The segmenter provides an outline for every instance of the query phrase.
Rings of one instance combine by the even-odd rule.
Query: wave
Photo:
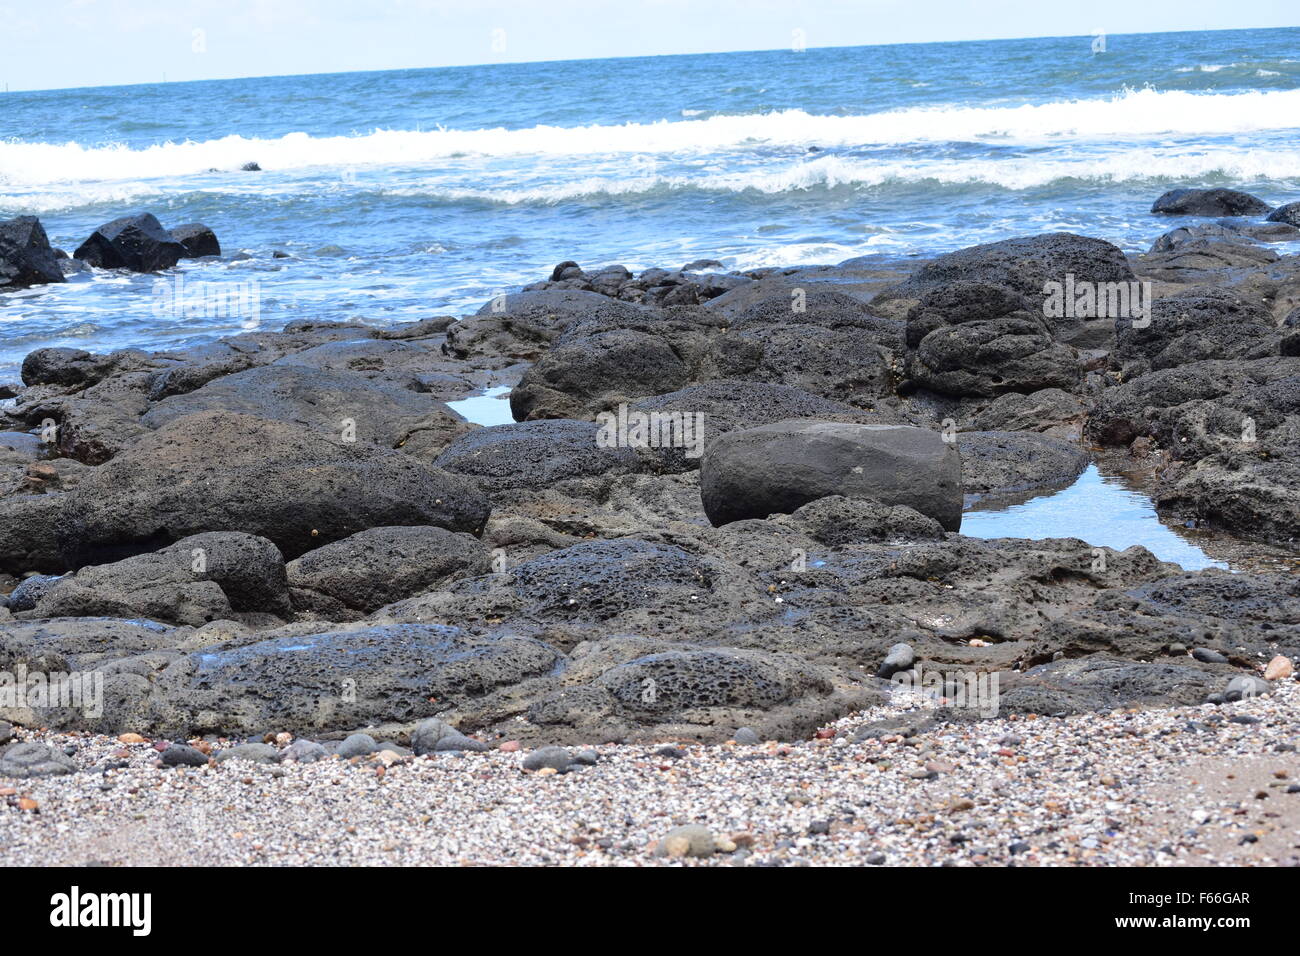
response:
[[[877,187],[899,184],[983,185],[1015,190],[1033,189],[1065,182],[1114,183],[1200,181],[1216,176],[1235,181],[1280,180],[1300,178],[1300,152],[1292,150],[1207,150],[1189,154],[1167,154],[1146,147],[1127,150],[1082,158],[1032,158],[909,162],[883,162],[833,157],[733,173],[702,175],[650,175],[638,177],[589,177],[566,182],[518,188],[466,188],[418,187],[385,188],[379,191],[388,196],[513,204],[549,204],[589,197],[612,197],[691,189],[716,192],[777,194],[818,189]]]
[[[125,146],[11,141],[0,144],[0,188],[22,191],[57,185],[202,177],[211,169],[225,172],[211,184],[225,190],[230,172],[253,160],[270,173],[377,166],[406,166],[489,157],[649,155],[708,155],[770,147],[802,148],[813,143],[824,148],[990,140],[1033,143],[1063,139],[1093,141],[1142,136],[1245,133],[1292,128],[1300,111],[1300,89],[1217,94],[1130,89],[1108,98],[1015,106],[941,106],[912,108],[857,116],[816,115],[797,110],[617,125],[471,130],[380,130],[354,136],[312,136],[298,131],[273,140],[232,135],[209,141],[169,143],[134,149]]]

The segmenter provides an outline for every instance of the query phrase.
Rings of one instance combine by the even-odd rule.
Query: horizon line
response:
[[[88,86],[47,87],[32,89],[10,90],[6,80],[3,93],[7,95],[30,93],[61,92],[199,83],[235,82],[254,79],[269,80],[316,76],[348,76],[370,73],[409,72],[429,70],[475,69],[492,66],[520,66],[551,63],[574,63],[653,59],[679,57],[750,55],[758,53],[791,52],[802,55],[816,51],[905,46],[993,43],[1021,40],[1065,39],[1094,37],[1100,34],[1108,37],[1261,31],[1300,30],[1300,26],[1272,26],[1268,27],[1241,27],[1207,30],[1169,30],[1132,32],[1094,31],[1090,33],[995,37],[959,40],[917,41],[890,41],[879,43],[811,46],[796,52],[787,46],[747,50],[730,50],[687,53],[666,53],[595,57],[521,60],[503,60],[429,66],[404,66],[353,70],[276,74],[254,74],[169,81],[165,78],[152,82],[111,83]]]

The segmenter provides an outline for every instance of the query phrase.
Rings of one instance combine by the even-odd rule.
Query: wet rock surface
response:
[[[1136,546],[1120,552],[1078,539],[971,539],[958,533],[963,499],[1069,485],[1099,450],[1147,468],[1157,507],[1169,517],[1291,550],[1300,520],[1300,358],[1287,343],[1300,286],[1297,258],[1258,245],[1281,237],[1222,196],[1177,201],[1243,223],[1179,227],[1133,259],[1104,241],[1061,233],[986,244],[890,272],[863,262],[726,274],[709,262],[641,272],[562,263],[537,286],[487,302],[475,316],[430,318],[389,328],[305,321],[172,352],[41,350],[28,356],[14,400],[0,407],[0,477],[0,574],[5,575],[0,669],[99,675],[103,707],[0,706],[0,721],[111,733],[252,735],[244,761],[273,760],[255,741],[269,730],[317,736],[335,751],[354,732],[373,743],[362,760],[409,742],[417,753],[469,752],[496,738],[557,747],[612,741],[801,737],[932,672],[1000,678],[1002,713],[1049,715],[1201,703],[1267,692],[1266,662],[1300,653],[1300,605],[1294,575],[1183,570]],[[1076,282],[1154,284],[1150,317],[1052,315],[1044,286],[1070,273]],[[208,234],[196,227],[157,238],[139,221],[105,232],[95,246],[157,268],[177,239],[208,256]],[[443,404],[492,386],[510,389],[515,424],[477,427]],[[58,756],[24,752],[10,762],[24,773],[60,773]],[[582,763],[566,751],[529,772],[580,773]],[[969,708],[946,707],[940,720],[974,720]],[[323,757],[301,740],[293,761]]]

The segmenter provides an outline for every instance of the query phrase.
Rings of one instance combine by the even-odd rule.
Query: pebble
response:
[[[694,857],[710,857],[717,851],[713,834],[707,827],[700,825],[686,825],[671,830],[660,840],[656,849],[656,855],[677,858],[689,856]]]
[[[568,769],[574,759],[567,749],[556,746],[544,746],[534,750],[525,757],[522,764],[524,770],[536,771],[548,769],[554,772],[561,772]]]
[[[762,742],[758,734],[752,728],[746,727],[741,727],[736,730],[733,737],[736,744],[744,746],[756,746]]]
[[[1225,664],[1229,662],[1227,657],[1220,652],[1213,649],[1199,647],[1192,650],[1192,655],[1195,660],[1205,663]]]
[[[877,673],[878,677],[887,679],[900,672],[910,669],[915,664],[915,653],[911,645],[904,642],[893,644],[882,662]]]
[[[353,757],[366,756],[377,751],[378,747],[377,742],[370,735],[363,733],[356,733],[345,738],[339,746],[336,752],[342,759],[349,759]]]
[[[1277,655],[1267,663],[1263,676],[1266,681],[1275,681],[1287,679],[1293,675],[1294,671],[1292,662],[1287,656]]]

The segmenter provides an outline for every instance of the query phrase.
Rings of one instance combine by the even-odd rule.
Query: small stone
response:
[[[40,808],[38,802],[28,797],[18,798],[17,805],[20,810],[27,811],[36,811]]]
[[[521,748],[521,743],[517,740],[511,740],[502,743],[498,748],[503,752],[518,752]]]
[[[189,766],[202,766],[207,764],[209,758],[199,750],[186,744],[173,743],[162,752],[161,761],[164,766],[174,767]]]
[[[1277,655],[1267,663],[1264,673],[1264,680],[1269,681],[1283,680],[1292,676],[1294,672],[1293,665],[1290,659],[1282,655]]]
[[[259,764],[274,764],[281,758],[278,750],[268,744],[256,743],[251,744],[243,744],[218,752],[215,759],[218,764],[237,759]]]
[[[320,760],[325,759],[329,756],[328,751],[319,743],[303,738],[298,738],[281,753],[281,760],[292,761],[303,764],[313,763]]]
[[[1010,844],[1009,851],[1012,855],[1017,855],[1028,851],[1032,848],[1029,843],[1021,841]]]
[[[733,738],[736,744],[744,746],[752,746],[760,744],[761,740],[759,736],[752,728],[746,727],[741,727],[736,730]]]
[[[349,736],[343,741],[336,752],[342,759],[348,759],[359,756],[366,756],[377,751],[377,743],[369,734],[357,733]]]
[[[1225,664],[1229,662],[1227,657],[1218,651],[1208,648],[1199,647],[1192,650],[1192,655],[1195,660],[1205,663]]]
[[[884,865],[887,859],[886,855],[882,852],[876,852],[866,856],[866,863],[870,865],[877,866]]]
[[[685,856],[704,857],[712,855],[716,850],[715,838],[708,828],[701,825],[687,825],[673,829],[661,839],[655,852],[659,856],[681,857]]]
[[[584,749],[575,754],[573,760],[574,764],[586,766],[595,766],[600,758],[596,751],[589,749]]]
[[[1271,683],[1255,675],[1240,675],[1231,679],[1223,693],[1225,701],[1237,701],[1267,695],[1271,690]]]
[[[137,733],[131,732],[120,734],[117,739],[120,743],[127,744],[142,744],[148,742],[146,738]]]
[[[553,767],[542,767],[536,771],[536,776],[546,776],[555,775],[559,772]]]
[[[910,669],[915,662],[915,653],[912,647],[903,641],[892,645],[878,670],[877,677],[888,679],[896,673]]]
[[[66,755],[38,742],[30,741],[10,745],[0,756],[0,778],[26,778],[68,774],[76,771],[76,764]]]
[[[567,749],[556,746],[544,746],[534,750],[525,757],[522,766],[524,770],[537,771],[544,769],[549,769],[553,772],[560,772],[568,769],[573,762],[573,758]]]

